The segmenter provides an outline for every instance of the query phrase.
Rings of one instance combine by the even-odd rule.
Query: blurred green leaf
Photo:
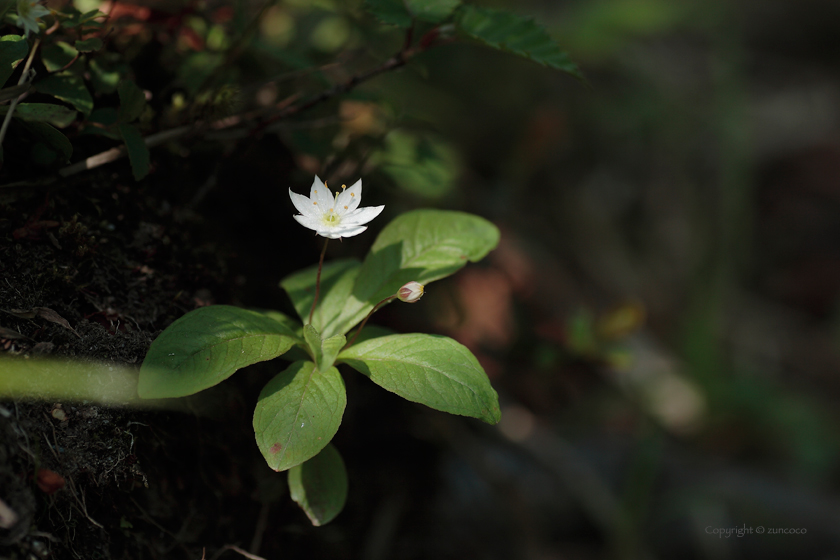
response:
[[[71,104],[87,117],[93,109],[93,100],[81,77],[69,72],[60,72],[62,73],[50,75],[43,80],[36,83],[34,87],[39,92],[52,95],[61,100]]]
[[[89,134],[103,136],[116,140],[120,140],[121,136],[115,126],[118,121],[118,113],[117,108],[107,107],[105,108],[94,109],[81,130],[80,134]]]
[[[8,80],[17,64],[26,57],[29,51],[29,44],[23,36],[15,35],[5,35],[0,38],[0,85],[3,85]]]
[[[328,444],[319,454],[303,463],[289,470],[288,481],[291,497],[304,511],[314,526],[321,526],[329,522],[339,514],[346,503],[348,492],[348,478],[345,466],[340,454],[332,444]]]
[[[460,30],[491,47],[525,57],[540,64],[569,73],[579,79],[584,79],[577,66],[573,63],[566,52],[562,51],[545,30],[532,19],[504,11],[467,5],[463,5],[459,8],[456,20]]]
[[[140,180],[146,176],[150,169],[150,154],[142,135],[136,126],[129,124],[120,124],[118,129],[127,149],[132,170],[135,180]]]
[[[448,18],[460,4],[460,0],[365,0],[365,7],[368,12],[384,23],[406,28],[412,25],[414,18],[428,23],[437,24]]]
[[[103,44],[102,40],[98,38],[92,38],[75,42],[75,47],[78,51],[83,52],[90,52],[97,51],[102,48]]]
[[[393,130],[386,138],[383,150],[372,157],[372,163],[378,164],[383,173],[391,177],[399,187],[415,195],[430,199],[436,199],[445,195],[454,187],[459,169],[459,164],[455,149],[441,139],[436,139],[425,136],[418,136],[406,131]]]
[[[108,94],[115,92],[122,77],[128,73],[129,67],[123,62],[121,62],[118,56],[105,56],[113,53],[100,53],[88,63],[88,67],[91,82],[97,93]]]
[[[412,18],[405,5],[402,0],[365,0],[365,8],[369,13],[382,22],[400,27],[407,28],[412,25]]]
[[[460,0],[404,0],[410,12],[419,20],[434,24],[440,23],[448,18],[461,3]]]
[[[77,49],[65,42],[58,41],[44,46],[41,50],[41,59],[48,71],[52,72],[56,72],[64,68],[80,54]]]
[[[37,139],[56,151],[65,161],[69,161],[73,151],[72,145],[67,137],[62,133],[46,122],[29,122],[18,119],[15,119]]]
[[[144,92],[131,80],[123,80],[119,83],[118,92],[120,100],[119,114],[119,121],[124,124],[132,122],[141,115],[146,105]]]
[[[76,119],[76,111],[61,105],[40,103],[21,103],[16,106],[15,112],[15,116],[26,121],[30,121],[47,122],[59,128],[64,128]],[[9,108],[8,106],[0,106],[0,114],[6,114]]]

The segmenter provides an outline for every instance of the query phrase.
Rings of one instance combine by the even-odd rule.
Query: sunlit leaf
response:
[[[199,308],[188,313],[174,322],[153,342],[141,368],[138,392],[142,398],[168,398],[190,395],[215,385],[228,378],[237,370],[249,365],[274,358],[286,352],[293,344],[302,342],[284,325],[260,313],[231,306],[220,305]]]
[[[474,355],[464,346],[448,337],[425,334],[395,334],[368,340],[354,345],[339,353],[339,359],[365,375],[382,387],[404,398],[445,412],[478,418],[490,424],[496,424],[500,418],[498,396],[490,384],[486,374]]]
[[[277,471],[287,470],[304,462],[318,454],[330,441],[338,430],[346,404],[346,394],[343,380],[337,369],[333,367],[322,373],[318,371],[314,363],[310,361],[299,361],[293,363],[285,370],[273,378],[262,390],[255,410],[253,424],[257,443],[269,467]]]

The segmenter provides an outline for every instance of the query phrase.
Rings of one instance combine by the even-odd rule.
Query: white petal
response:
[[[333,239],[337,239],[343,236],[341,229],[327,229],[325,230],[317,231],[317,234],[323,237]]]
[[[294,215],[293,218],[305,227],[317,231],[323,227],[323,222],[319,219],[301,215]]]
[[[341,229],[338,233],[340,237],[351,237],[359,234],[363,232],[367,229],[367,226],[360,226],[356,227],[349,228],[351,227]]]
[[[313,188],[313,192],[312,201],[317,203],[323,213],[327,213],[330,209],[334,209],[335,205],[335,199],[329,188],[325,185],[324,187]]]
[[[384,210],[384,205],[381,206],[360,208],[347,215],[342,218],[342,222],[348,225],[360,225],[368,223],[379,215]]]
[[[295,193],[290,189],[289,191],[290,197],[295,207],[302,215],[314,218],[320,217],[323,211],[316,205],[314,205],[312,200],[302,195]]]
[[[316,174],[310,190],[310,198],[316,201],[316,191],[325,188],[324,184]]]
[[[360,205],[362,190],[362,183],[360,179],[350,187],[342,191],[338,196],[336,202],[336,210],[340,216],[353,211]]]

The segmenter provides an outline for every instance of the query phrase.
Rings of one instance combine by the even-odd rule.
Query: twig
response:
[[[248,552],[235,545],[226,545],[216,553],[210,560],[217,560],[222,554],[228,550],[234,551],[251,560],[267,560],[262,557]]]
[[[76,491],[76,486],[71,476],[67,475],[67,479],[70,483],[70,488],[74,498],[81,507],[80,510],[91,523],[100,529],[104,529],[104,526],[93,519],[89,515],[87,510],[86,505],[85,495],[83,491],[81,492],[82,498],[80,500]]]
[[[265,131],[270,125],[313,107],[335,96],[347,93],[359,85],[381,74],[404,66],[411,58],[435,45],[434,33],[428,32],[415,47],[405,47],[378,67],[352,77],[348,80],[325,90],[300,104],[291,106],[272,117],[265,119],[249,133],[252,137]],[[126,146],[119,146],[95,155],[59,170],[58,175],[63,178],[115,161],[127,155]],[[207,126],[204,121],[193,125],[187,125],[149,135],[144,140],[146,146],[150,148],[171,140],[178,138]],[[0,188],[9,188],[53,183],[57,178],[52,176],[33,181],[22,181],[1,185]],[[223,118],[222,123],[227,122],[227,126],[223,125],[219,128],[226,128],[238,123]],[[408,31],[406,45],[410,44],[412,30]],[[2,143],[2,131],[0,131],[0,146]],[[12,111],[11,107],[7,119]]]
[[[25,94],[25,92],[14,98],[11,102],[2,125],[0,128],[0,145],[1,147],[15,109],[18,103]],[[20,86],[26,82],[31,80],[29,74],[34,55],[40,43],[40,38],[37,38],[34,42],[17,85]]]

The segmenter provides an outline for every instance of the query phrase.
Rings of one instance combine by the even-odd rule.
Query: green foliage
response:
[[[86,116],[90,115],[93,108],[93,99],[86,87],[82,77],[68,71],[50,75],[43,80],[39,81],[35,87],[39,92],[53,96],[72,105]]]
[[[0,85],[4,84],[8,80],[17,64],[25,58],[29,51],[29,47],[28,43],[23,36],[13,35],[0,36]]]
[[[274,358],[286,352],[292,345],[300,340],[288,327],[260,313],[229,306],[221,305],[196,309],[177,320],[153,342],[140,370],[138,393],[143,398],[164,398],[190,395],[219,383],[241,368],[251,364]]]
[[[69,160],[73,151],[73,147],[69,140],[66,136],[49,124],[45,122],[33,122],[18,120],[36,141],[35,146],[39,143],[52,150],[65,161]],[[48,164],[52,162],[46,162],[43,164]]]
[[[135,180],[139,180],[145,177],[149,173],[150,167],[150,154],[142,135],[137,127],[131,124],[120,124],[118,128],[120,136],[124,142],[127,149],[132,170]]]
[[[287,470],[314,457],[332,440],[341,422],[346,403],[346,395],[343,379],[335,367],[328,368],[325,372],[319,372],[314,363],[307,361],[297,361],[272,379],[261,392],[255,410],[253,424],[258,446],[269,466],[276,471]]]
[[[465,33],[491,47],[518,55],[548,67],[560,70],[582,79],[582,75],[567,53],[561,50],[544,29],[532,19],[504,11],[465,5],[459,8],[457,18],[458,28]]]
[[[76,49],[80,52],[85,52],[85,53],[97,51],[103,47],[103,43],[101,39],[95,37],[90,39],[76,41],[74,45]]]
[[[142,90],[131,80],[122,80],[117,88],[120,101],[118,117],[121,123],[129,123],[139,118],[141,114],[146,106],[145,96]]]
[[[348,494],[348,478],[344,463],[339,453],[332,444],[328,444],[319,454],[303,463],[289,470],[288,483],[292,499],[299,504],[314,525],[319,526],[326,524],[337,516],[343,508]]]
[[[339,455],[332,447],[325,449],[338,429],[347,403],[343,379],[335,366],[346,363],[392,393],[441,411],[478,418],[492,425],[500,420],[498,397],[479,363],[466,347],[447,337],[419,334],[399,335],[372,326],[348,349],[345,334],[382,300],[391,297],[410,278],[425,284],[452,274],[467,263],[482,258],[498,244],[499,230],[482,218],[458,212],[422,209],[399,216],[383,229],[363,263],[350,259],[329,263],[322,268],[319,299],[310,325],[307,320],[315,298],[317,267],[288,276],[282,283],[305,326],[278,312],[244,310],[226,306],[201,307],[177,320],[154,341],[141,368],[138,392],[144,398],[185,396],[219,383],[242,367],[279,356],[289,350],[301,357],[274,378],[263,388],[253,414],[256,442],[270,468],[279,471],[288,470],[293,497],[316,525],[328,522],[342,509],[347,493],[346,473]]]
[[[372,246],[356,277],[353,290],[338,315],[323,327],[324,336],[346,331],[363,319],[378,302],[395,293],[406,282],[414,280],[424,285],[451,275],[469,262],[475,262],[481,259],[498,244],[499,231],[493,224],[477,216],[454,211],[432,210],[418,210],[400,215],[383,229]]]
[[[372,158],[373,162],[402,189],[414,195],[428,199],[437,199],[447,194],[454,188],[459,170],[459,161],[453,148],[443,140],[425,135],[421,136],[399,129],[391,132],[386,136],[384,149]]]
[[[19,103],[15,110],[15,116],[23,120],[33,122],[46,122],[60,128],[68,126],[76,117],[77,112],[62,105],[39,103]],[[0,114],[5,114],[8,110],[9,106],[2,106],[0,109]]]
[[[365,8],[378,19],[385,23],[405,28],[410,27],[415,19],[432,24],[438,24],[448,19],[460,4],[460,0],[365,0]]]
[[[500,419],[498,397],[479,362],[466,347],[447,337],[424,334],[397,334],[372,339],[351,347],[340,354],[339,358],[380,386],[406,399],[449,413],[479,418],[490,424],[496,424]]]

